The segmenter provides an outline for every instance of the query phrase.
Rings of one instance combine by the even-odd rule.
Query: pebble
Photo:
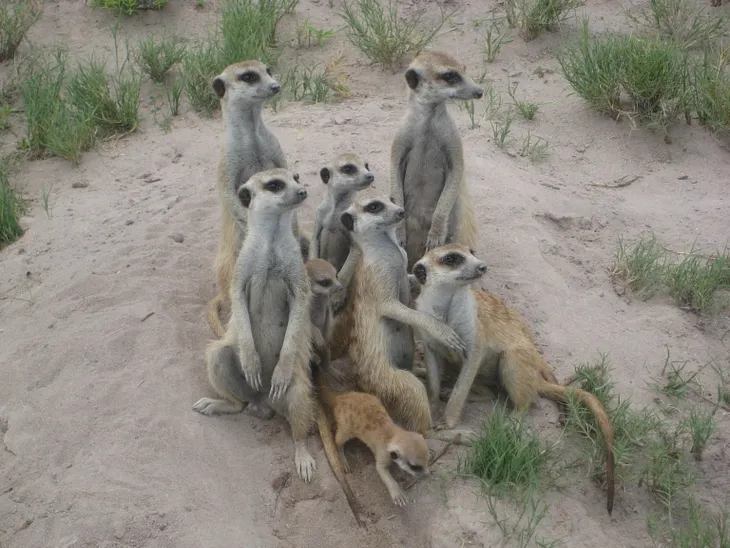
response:
[[[180,233],[176,233],[172,235],[172,239],[177,243],[182,243],[184,240],[184,236]]]
[[[89,183],[84,181],[77,181],[73,183],[72,184],[72,188],[87,188],[89,185]]]

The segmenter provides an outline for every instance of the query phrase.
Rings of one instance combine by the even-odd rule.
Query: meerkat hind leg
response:
[[[224,399],[201,398],[193,406],[194,410],[204,415],[233,414],[242,412],[246,402],[255,400],[257,396],[256,392],[248,386],[241,371],[240,362],[234,348],[225,341],[215,341],[207,353],[207,364],[209,383]]]

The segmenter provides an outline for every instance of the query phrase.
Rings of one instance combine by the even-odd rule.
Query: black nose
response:
[[[405,215],[405,209],[403,208],[399,208],[396,212],[396,216],[399,218],[403,218]]]
[[[485,263],[481,263],[477,268],[481,274],[486,273],[488,268],[486,264]]]
[[[371,173],[370,173],[366,176],[366,180],[370,182],[372,182],[374,179],[374,175]]]
[[[483,96],[483,91],[481,90],[474,92],[474,98],[479,99]]]
[[[297,191],[297,195],[303,198],[307,197],[307,190],[302,188],[303,189],[301,189]]]
[[[271,85],[270,83],[270,88],[274,93],[278,93],[280,91],[281,87],[279,83],[272,83]]]

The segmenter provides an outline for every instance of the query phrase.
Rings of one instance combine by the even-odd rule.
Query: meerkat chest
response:
[[[471,349],[476,344],[476,320],[475,301],[469,292],[458,292],[454,294],[435,294],[425,291],[416,303],[416,309],[428,314],[452,328]]]

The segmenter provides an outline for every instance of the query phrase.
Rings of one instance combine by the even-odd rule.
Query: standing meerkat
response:
[[[397,205],[377,199],[369,199],[352,204],[341,216],[342,224],[353,233],[358,255],[357,265],[353,275],[346,307],[336,321],[332,344],[332,359],[347,355],[351,360],[355,377],[360,389],[378,397],[395,421],[405,428],[426,435],[431,426],[431,417],[425,386],[411,371],[414,351],[413,326],[428,333],[450,351],[465,355],[466,346],[451,328],[429,315],[410,308],[410,285],[406,269],[406,253],[396,240],[395,228],[405,218],[405,210]]]
[[[396,134],[391,147],[391,198],[396,204],[405,208],[407,213],[406,222],[397,232],[399,241],[408,254],[408,273],[416,261],[428,250],[446,243],[459,242],[472,247],[476,247],[477,227],[467,187],[462,142],[457,127],[447,110],[447,100],[466,100],[482,98],[484,91],[466,73],[466,66],[448,54],[436,52],[423,52],[412,61],[404,75],[408,86],[408,109],[403,124]]]
[[[230,291],[232,314],[223,339],[211,342],[206,352],[209,383],[223,399],[201,398],[193,406],[194,410],[206,415],[240,413],[248,402],[249,413],[262,418],[270,418],[275,410],[290,422],[295,448],[295,462],[299,477],[310,482],[317,465],[307,450],[306,439],[313,421],[314,406],[309,364],[311,353],[311,323],[309,318],[310,284],[301,258],[299,244],[291,228],[294,211],[307,198],[307,191],[298,182],[298,177],[285,169],[274,169],[257,173],[237,190],[241,205],[248,210],[248,230],[236,263]]]
[[[335,392],[327,386],[322,372],[316,367],[313,372],[325,413],[332,415],[334,426],[334,443],[344,470],[349,473],[350,469],[344,451],[345,442],[357,438],[366,444],[375,457],[376,471],[386,487],[394,504],[401,507],[408,503],[403,491],[387,469],[393,463],[412,476],[417,477],[431,474],[428,468],[429,454],[427,443],[421,434],[403,429],[394,423],[379,399],[373,395],[355,391]]]
[[[356,154],[340,154],[327,166],[321,168],[320,173],[321,180],[327,187],[325,198],[318,208],[316,214],[315,226],[311,246],[311,258],[321,258],[332,264],[338,273],[345,263],[351,247],[349,233],[341,221],[341,215],[351,204],[356,193],[370,187],[374,180],[374,176],[367,163],[362,161]]]
[[[207,316],[209,324],[218,338],[223,336],[225,329],[221,318],[222,309],[230,306],[229,292],[235,265],[247,228],[247,211],[238,198],[238,189],[253,175],[264,170],[287,167],[287,163],[278,139],[269,129],[262,117],[263,108],[266,101],[280,92],[281,86],[271,75],[271,69],[255,59],[230,65],[213,80],[212,88],[220,100],[226,136],[218,168],[217,187],[222,209],[222,228],[215,264],[219,292],[208,304]],[[292,218],[292,229],[299,240],[301,256],[306,260],[309,253],[309,243],[305,236],[300,237],[297,219],[295,214]]]
[[[584,390],[569,388],[559,384],[552,370],[537,350],[529,330],[516,313],[505,305],[498,297],[472,286],[487,272],[487,265],[476,258],[468,247],[460,244],[450,244],[431,250],[413,266],[413,273],[423,287],[416,304],[417,309],[447,323],[458,333],[468,346],[468,356],[462,365],[453,363],[427,333],[423,332],[426,350],[426,364],[431,404],[438,402],[440,390],[440,361],[461,369],[458,378],[449,397],[440,427],[453,428],[458,423],[469,392],[477,374],[481,372],[490,381],[505,389],[510,400],[518,411],[525,411],[538,395],[565,404],[572,397],[586,405],[594,414],[606,444],[607,511],[611,515],[614,496],[613,428],[606,410],[594,395]]]

